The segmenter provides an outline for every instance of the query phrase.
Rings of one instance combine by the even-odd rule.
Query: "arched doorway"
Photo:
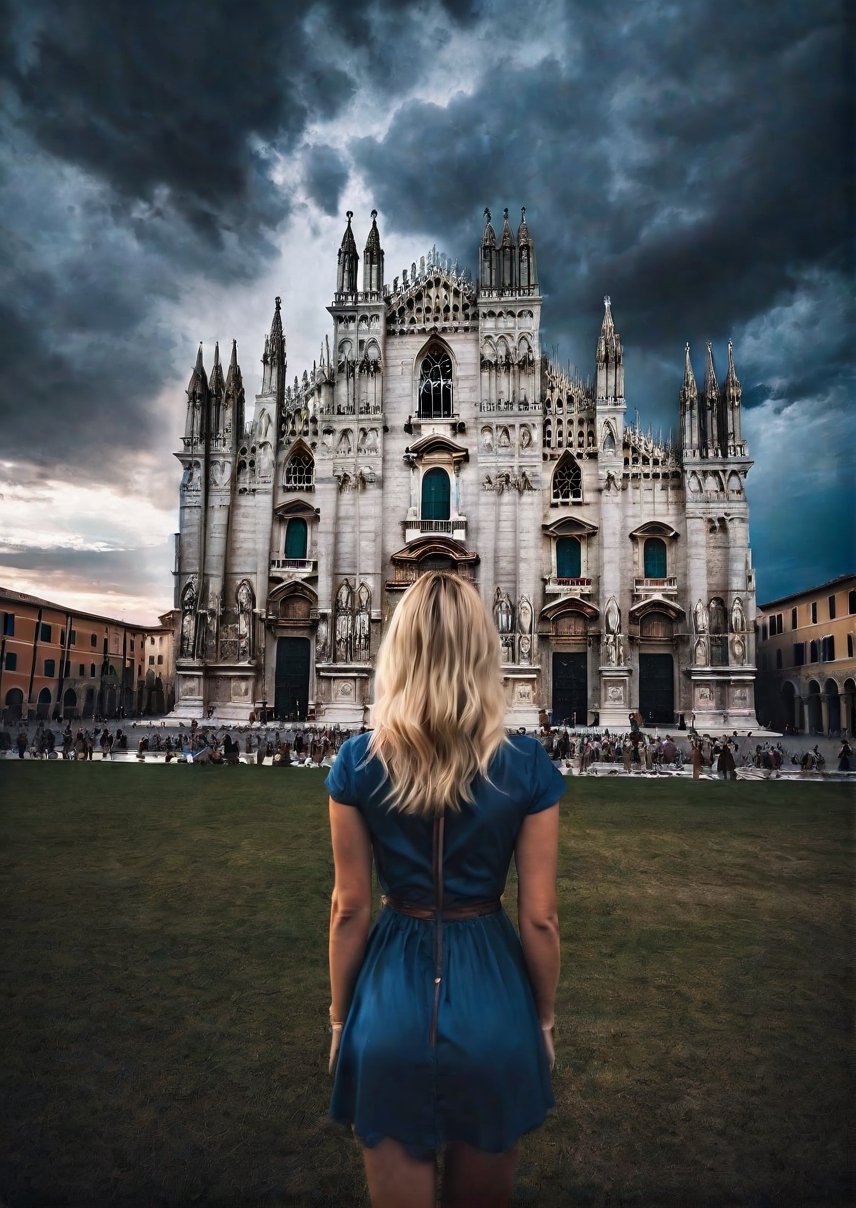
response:
[[[784,732],[802,732],[803,724],[802,700],[796,693],[794,685],[787,680],[781,687],[779,703],[779,715],[777,719],[777,726]]]
[[[74,689],[68,688],[63,695],[63,717],[73,717],[77,706],[77,695]]]
[[[828,678],[823,687],[822,704],[826,706],[826,728],[830,734],[839,734],[841,723],[840,717],[841,714],[838,685],[833,679]]]
[[[644,646],[639,655],[639,710],[646,724],[673,724],[675,717],[674,665],[672,649],[674,626],[671,616],[664,612],[653,610],[640,617],[640,641]],[[656,539],[647,539],[646,544],[646,578],[648,574],[647,549],[652,540],[660,542],[665,559],[665,543]]]
[[[39,720],[48,720],[50,713],[51,695],[50,689],[44,687],[39,693],[36,711],[36,715]]]
[[[275,697],[275,715],[281,720],[306,721],[309,697],[310,639],[298,637],[281,637],[277,639],[276,654]]]
[[[95,689],[89,686],[85,692],[83,711],[82,715],[84,719],[90,719],[94,716],[95,700]]]
[[[809,733],[822,733],[821,689],[819,683],[813,680],[809,684],[809,688],[807,704],[807,729]]]
[[[12,688],[7,693],[5,699],[5,711],[7,720],[10,724],[19,722],[22,716],[23,704],[24,699],[22,690],[18,688]]]
[[[849,678],[843,684],[843,698],[842,723],[846,726],[848,737],[852,739],[856,730],[856,680]]]

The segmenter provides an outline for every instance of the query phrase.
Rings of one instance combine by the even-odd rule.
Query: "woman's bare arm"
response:
[[[560,948],[556,885],[558,850],[559,810],[557,805],[526,816],[519,834],[515,851],[515,859],[518,875],[518,921],[523,951],[539,1015],[542,1025],[553,1024],[555,999],[560,967]]]
[[[350,1006],[353,988],[364,954],[371,918],[371,881],[372,851],[368,829],[357,808],[337,802],[330,798],[329,804],[335,879],[332,897],[329,942],[329,955],[331,990],[331,1019],[343,1022]]]

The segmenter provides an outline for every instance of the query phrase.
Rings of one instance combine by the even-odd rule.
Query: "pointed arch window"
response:
[[[644,544],[644,577],[652,579],[661,579],[667,577],[667,549],[666,544],[661,538],[647,538]]]
[[[286,531],[284,558],[305,560],[307,556],[307,525],[304,519],[297,517],[289,520]]]
[[[451,417],[453,413],[453,375],[451,358],[443,348],[431,348],[423,359],[420,369],[418,404],[418,415],[422,418],[442,418]]]
[[[450,482],[448,473],[441,468],[435,467],[426,472],[422,479],[421,508],[421,520],[450,520]]]
[[[581,545],[579,539],[575,537],[562,537],[557,540],[556,547],[556,572],[558,578],[579,578],[581,574]]]
[[[559,462],[554,473],[552,481],[552,502],[557,503],[568,502],[582,499],[582,478],[580,466],[574,457],[568,456],[562,458]]]
[[[292,489],[309,489],[313,488],[314,470],[314,460],[310,454],[299,449],[291,456],[286,464],[284,478],[284,487]]]

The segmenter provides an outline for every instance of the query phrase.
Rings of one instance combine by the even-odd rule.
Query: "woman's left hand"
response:
[[[328,1072],[331,1076],[334,1074],[342,1033],[341,1026],[333,1028],[332,1032],[329,1059],[328,1068]]]

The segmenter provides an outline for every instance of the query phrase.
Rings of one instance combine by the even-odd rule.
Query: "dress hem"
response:
[[[386,1139],[394,1140],[404,1148],[409,1156],[417,1160],[431,1161],[446,1144],[459,1142],[467,1144],[483,1153],[499,1155],[507,1153],[514,1149],[521,1138],[543,1126],[550,1114],[556,1109],[553,1105],[537,1121],[524,1127],[517,1132],[515,1138],[508,1144],[498,1148],[479,1146],[472,1137],[458,1136],[446,1136],[435,1146],[427,1146],[410,1142],[401,1137],[394,1136],[390,1133],[371,1132],[364,1136],[359,1135],[356,1131],[354,1122],[351,1118],[334,1116],[331,1111],[327,1115],[327,1121],[334,1125],[351,1128],[358,1143],[367,1148],[374,1148]]]

